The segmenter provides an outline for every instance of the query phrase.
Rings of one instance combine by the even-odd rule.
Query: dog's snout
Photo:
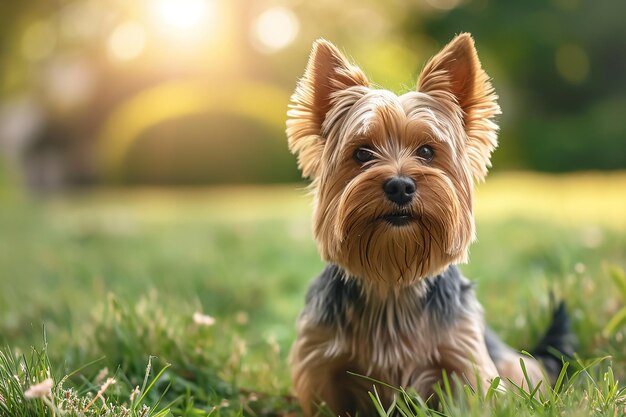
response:
[[[412,200],[416,190],[415,182],[411,178],[404,176],[396,176],[386,181],[383,186],[385,194],[389,200],[399,205],[406,205]]]

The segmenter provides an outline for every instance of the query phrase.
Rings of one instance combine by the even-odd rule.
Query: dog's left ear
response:
[[[318,174],[321,156],[327,139],[322,134],[322,125],[332,104],[333,97],[339,92],[355,86],[368,86],[368,80],[359,68],[351,64],[333,44],[323,39],[319,39],[314,43],[304,75],[300,80],[292,97],[289,107],[287,125],[287,133],[289,148],[293,153],[298,155],[298,164],[304,177],[315,178]]]
[[[471,35],[467,33],[463,33],[457,36],[426,64],[420,76],[417,90],[441,99],[448,99],[453,98],[462,110],[464,126],[467,137],[467,148],[473,175],[477,181],[483,180],[490,165],[490,155],[497,145],[497,135],[498,127],[493,119],[500,111],[496,95],[487,75],[481,66]]]

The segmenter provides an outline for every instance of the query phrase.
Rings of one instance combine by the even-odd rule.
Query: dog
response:
[[[290,101],[286,131],[290,150],[296,155],[303,176],[310,179],[314,199],[313,232],[321,257],[329,264],[311,285],[306,297],[306,304],[297,321],[297,336],[290,353],[293,388],[305,416],[313,416],[322,404],[338,415],[375,415],[375,409],[368,394],[374,379],[397,387],[413,388],[424,400],[432,396],[444,372],[474,389],[486,390],[497,377],[531,390],[546,378],[554,380],[562,368],[561,358],[552,351],[569,352],[571,335],[569,320],[563,304],[555,309],[552,325],[533,353],[535,358],[524,356],[503,343],[486,327],[482,310],[470,282],[455,265],[467,262],[470,243],[476,238],[472,206],[473,184],[485,179],[497,141],[498,127],[494,118],[501,112],[490,79],[482,68],[470,33],[459,34],[426,64],[419,77],[416,90],[399,96],[389,91],[372,88],[362,70],[349,62],[333,44],[322,39],[315,42],[303,77],[299,81]],[[386,407],[392,404],[394,391],[380,383],[375,389]],[[525,376],[519,361],[524,360],[528,380]]]

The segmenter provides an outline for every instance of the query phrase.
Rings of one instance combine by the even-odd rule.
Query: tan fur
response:
[[[497,369],[500,376],[505,385],[509,387],[514,384],[531,392],[540,383],[539,391],[543,393],[547,393],[547,388],[546,384],[554,382],[546,375],[543,369],[537,361],[512,350],[508,350],[496,364]],[[526,369],[526,373],[531,384],[529,388],[527,380],[520,363],[521,359],[523,361]]]
[[[438,273],[451,263],[464,261],[474,229],[471,213],[471,176],[461,168],[457,160],[463,156],[453,141],[449,139],[462,133],[462,122],[452,115],[449,122],[439,127],[437,118],[447,116],[446,109],[439,109],[439,103],[420,93],[410,93],[398,98],[386,91],[374,90],[367,93],[351,109],[355,117],[348,117],[336,132],[329,128],[328,142],[324,151],[330,156],[321,163],[328,162],[320,174],[317,186],[314,219],[314,231],[322,257],[343,267],[352,275],[365,278],[367,282],[400,283],[409,284],[421,277]],[[382,182],[395,175],[406,175],[414,179],[420,196],[407,211],[413,213],[417,221],[412,227],[397,230],[381,221],[371,221],[393,210],[394,206],[382,193]],[[378,158],[377,163],[363,169],[352,162],[352,154],[356,148],[365,144],[372,145]],[[429,167],[416,159],[414,153],[422,144],[431,144],[438,155],[437,162]],[[335,108],[328,112],[328,120],[335,120]],[[430,112],[440,113],[431,117]]]
[[[473,174],[477,180],[483,180],[490,165],[490,155],[497,145],[497,132],[498,128],[493,119],[496,115],[500,114],[500,110],[495,93],[487,75],[482,68],[471,35],[466,33],[458,36],[452,41],[438,54],[430,60],[421,73],[418,85],[418,90],[439,98],[444,101],[452,99],[457,102],[462,110],[465,129],[467,136],[467,151]]]
[[[415,91],[399,96],[388,91],[372,89],[362,71],[351,63],[329,42],[322,40],[315,42],[304,76],[298,84],[288,111],[287,133],[290,150],[295,153],[304,176],[311,178],[314,201],[313,230],[322,259],[341,267],[351,277],[362,282],[367,303],[367,310],[358,317],[350,317],[349,333],[315,323],[305,312],[298,321],[298,336],[291,353],[293,383],[306,417],[315,414],[315,404],[323,402],[337,413],[369,412],[372,408],[367,393],[370,383],[347,372],[362,374],[396,386],[412,387],[427,398],[444,370],[477,387],[486,388],[499,373],[519,379],[508,360],[497,370],[485,347],[482,309],[476,300],[450,328],[436,327],[412,305],[403,305],[402,291],[425,291],[420,284],[422,278],[436,275],[452,264],[466,261],[469,246],[474,238],[472,203],[473,179],[482,180],[490,164],[489,158],[497,143],[497,126],[493,119],[500,111],[487,74],[482,70],[470,34],[460,34],[425,66]],[[416,183],[416,196],[408,207],[399,207],[385,197],[382,186],[392,176],[408,176]],[[409,225],[395,228],[381,219],[395,210],[410,214],[414,221]],[[371,148],[376,158],[360,166],[354,159],[354,152],[363,145]],[[435,150],[435,158],[428,163],[414,156],[421,145],[429,145]],[[388,405],[394,394],[384,387],[377,388]]]
[[[352,326],[353,332],[349,334],[339,332],[310,323],[306,315],[301,316],[298,323],[298,338],[292,347],[291,356],[293,384],[306,416],[314,415],[318,404],[323,403],[336,413],[343,415],[359,410],[364,415],[371,414],[372,404],[367,392],[373,390],[371,382],[350,372],[394,385],[413,388],[426,400],[433,392],[433,386],[441,380],[443,370],[452,378],[456,377],[472,386],[486,389],[498,372],[485,347],[482,309],[477,302],[470,306],[467,317],[449,329],[433,328],[423,314],[414,314],[414,306],[398,304],[401,299],[390,293],[386,299],[369,299],[365,316],[353,317]],[[394,391],[377,384],[377,391],[386,406],[392,403]],[[387,315],[381,315],[381,308],[388,309]],[[385,322],[379,319],[384,316]]]
[[[292,152],[298,154],[299,166],[305,177],[315,177],[319,169],[318,165],[324,146],[324,140],[321,136],[321,126],[330,107],[331,93],[335,91],[340,91],[356,85],[367,86],[368,82],[365,76],[359,68],[351,65],[347,61],[334,45],[324,40],[319,40],[314,45],[305,73],[292,97],[292,101],[288,115],[287,129],[288,143]]]
[[[451,263],[464,262],[467,257],[467,250],[474,236],[472,209],[472,158],[475,140],[468,135],[468,129],[475,133],[477,126],[492,127],[493,132],[484,131],[482,136],[495,139],[496,125],[489,121],[466,122],[474,115],[474,108],[489,107],[485,104],[463,108],[449,90],[451,76],[441,76],[443,69],[433,70],[456,58],[450,54],[432,60],[425,69],[430,71],[421,77],[420,86],[425,92],[412,92],[399,97],[387,91],[368,89],[366,78],[358,68],[348,63],[334,46],[325,41],[317,41],[314,46],[304,77],[299,82],[288,113],[287,133],[290,147],[298,156],[303,175],[312,177],[315,197],[314,232],[322,256],[325,260],[339,264],[353,275],[364,277],[370,282],[392,281],[409,284],[423,276],[436,274]],[[394,208],[381,193],[380,183],[391,175],[409,175],[416,181],[420,196],[408,210],[418,220],[412,228],[397,233],[381,222],[371,221]],[[353,163],[352,156],[355,149],[365,144],[372,145],[381,161],[358,175],[364,169]],[[433,146],[438,156],[432,165],[424,165],[413,156],[416,149],[425,143]],[[472,83],[471,92],[494,100],[488,81],[481,91]],[[473,104],[479,100],[465,92],[463,103]],[[388,250],[401,246],[405,251]]]

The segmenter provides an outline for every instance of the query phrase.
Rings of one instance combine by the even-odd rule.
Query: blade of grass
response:
[[[147,394],[152,388],[157,381],[159,380],[162,375],[171,365],[172,364],[165,364],[165,365],[159,372],[152,380],[146,389],[142,389],[142,392],[138,399],[137,403],[142,403],[144,399]]]

